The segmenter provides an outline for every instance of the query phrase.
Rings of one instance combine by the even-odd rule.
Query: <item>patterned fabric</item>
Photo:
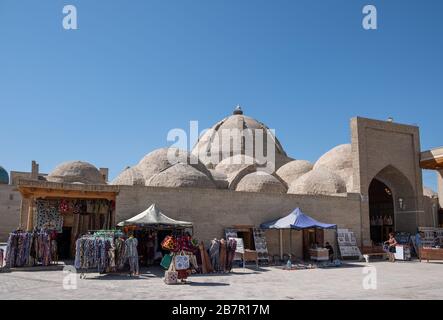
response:
[[[166,284],[176,284],[178,279],[178,272],[174,271],[166,271],[165,274],[165,279],[164,279]]]
[[[258,255],[258,260],[260,261],[269,263],[269,258],[267,244],[264,230],[255,228],[253,230],[255,249]]]
[[[50,265],[52,261],[51,252],[51,236],[46,232],[40,232],[36,231],[31,233],[27,232],[17,231],[10,234],[8,241],[6,256],[6,266],[9,268],[30,266],[40,264],[44,266]]]
[[[176,255],[175,258],[175,266],[176,270],[185,270],[189,269],[190,265],[189,258],[187,255]]]
[[[227,254],[226,269],[227,271],[231,271],[232,270],[233,260],[234,260],[235,254],[237,247],[237,243],[235,239],[231,238],[230,238],[227,243]]]
[[[216,239],[215,239],[211,241],[211,245],[209,249],[209,253],[211,261],[212,266],[214,271],[220,271],[220,242]]]
[[[162,241],[161,246],[164,250],[174,250],[174,249],[177,245],[176,246],[176,241],[174,237],[170,236],[168,236]]]
[[[109,237],[91,236],[85,236],[76,240],[76,252],[74,265],[76,269],[96,269],[100,273],[112,271],[119,267],[118,264],[122,258],[118,256],[122,252],[115,246],[113,238]]]
[[[70,210],[70,206],[68,201],[66,200],[62,200],[60,203],[59,208],[60,214],[65,214],[69,212]]]
[[[138,244],[138,240],[135,238],[130,238],[125,241],[126,248],[126,255],[128,258],[131,257],[137,257],[138,259],[138,252],[137,248]]]
[[[59,212],[59,206],[58,202],[44,201],[39,200],[36,204],[37,204],[37,215],[36,228],[44,230],[54,230],[61,233],[63,229],[63,218]]]

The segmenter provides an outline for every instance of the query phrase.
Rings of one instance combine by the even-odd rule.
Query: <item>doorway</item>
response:
[[[384,183],[377,179],[373,179],[369,188],[369,204],[370,226],[370,237],[374,245],[380,245],[387,239],[390,232],[394,232],[395,219],[394,200],[392,190]]]
[[[72,227],[63,227],[62,232],[62,233],[57,234],[57,249],[58,259],[61,260],[67,260],[71,259],[72,255],[71,254],[71,245]]]

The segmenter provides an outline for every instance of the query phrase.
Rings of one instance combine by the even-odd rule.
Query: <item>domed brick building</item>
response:
[[[11,178],[4,169],[0,167],[0,192],[13,181],[23,197],[23,205],[17,209],[21,228],[32,226],[29,216],[29,201],[39,196],[34,190],[45,190],[57,194],[71,194],[74,198],[84,196],[115,201],[114,222],[125,220],[141,212],[155,202],[172,219],[194,222],[194,235],[205,241],[224,236],[224,230],[236,226],[256,228],[262,223],[284,216],[297,207],[317,220],[337,224],[339,228],[348,228],[354,232],[360,245],[369,245],[382,239],[389,230],[415,232],[417,226],[434,226],[436,221],[435,204],[439,205],[439,194],[423,186],[421,166],[432,164],[420,149],[419,127],[356,117],[351,120],[351,137],[349,143],[339,145],[326,152],[313,162],[297,158],[296,154],[288,155],[273,130],[261,122],[247,115],[238,106],[232,114],[218,122],[202,135],[194,147],[189,151],[172,148],[162,148],[149,152],[141,159],[134,159],[135,164],[127,167],[110,182],[107,181],[107,171],[84,161],[67,162],[57,166],[49,175],[11,173]],[[289,250],[289,234],[284,232],[281,241],[277,231],[265,231],[270,254],[276,254],[282,239],[285,252]],[[370,224],[373,218],[382,215],[389,216],[394,222],[379,232]],[[301,234],[295,234],[292,238],[293,253],[301,257],[303,238]],[[335,233],[329,230],[325,235],[325,241],[335,242]],[[294,128],[276,128],[289,132]],[[5,231],[0,230],[0,237],[5,238]],[[301,137],[294,132],[294,137]]]

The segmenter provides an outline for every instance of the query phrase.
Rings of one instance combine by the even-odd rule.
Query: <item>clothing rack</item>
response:
[[[76,241],[75,268],[80,271],[80,278],[85,279],[87,273],[97,272],[100,274],[113,273],[117,273],[124,268],[126,260],[125,257],[125,249],[124,240],[120,239],[121,232],[117,230],[91,230]]]

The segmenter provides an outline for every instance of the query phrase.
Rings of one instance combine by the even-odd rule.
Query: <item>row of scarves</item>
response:
[[[97,270],[98,273],[113,272],[124,270],[128,260],[128,252],[130,251],[127,247],[126,240],[120,237],[114,239],[114,237],[104,236],[86,235],[76,240],[75,258],[74,267],[79,270]]]
[[[204,274],[215,272],[230,272],[232,269],[234,259],[237,246],[237,243],[235,239],[230,239],[227,241],[223,239],[219,240],[215,239],[211,241],[211,244],[208,250],[206,250],[203,242],[200,243],[199,248],[201,261],[198,262],[201,264],[201,272]]]
[[[34,266],[36,265],[49,266],[52,262],[57,260],[57,243],[53,235],[49,232],[42,230],[35,230],[32,232],[26,232],[18,230],[10,234],[8,240],[5,259],[5,267],[9,268],[18,267]]]

